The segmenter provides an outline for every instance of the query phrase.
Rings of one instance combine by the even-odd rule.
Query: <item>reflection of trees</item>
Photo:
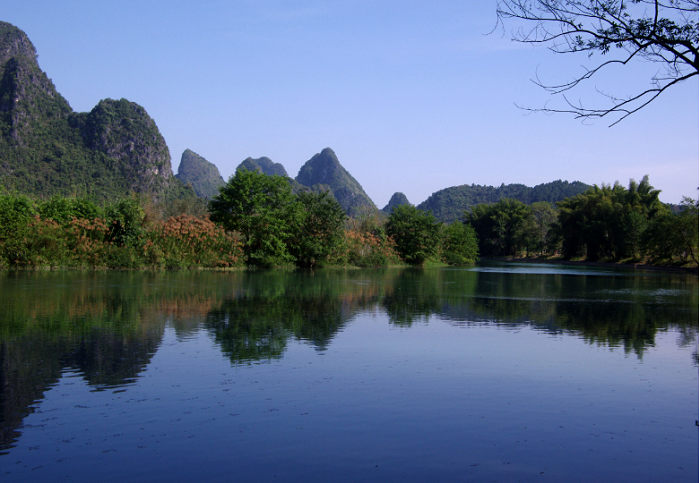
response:
[[[146,366],[159,345],[162,335],[162,331],[148,330],[140,333],[124,334],[116,334],[112,331],[100,328],[94,329],[87,335],[77,340],[72,341],[70,349],[62,359],[62,365],[78,371],[83,375],[88,384],[99,390],[118,387],[135,382],[138,375]]]
[[[61,365],[54,355],[55,347],[38,338],[32,338],[21,344],[5,341],[0,344],[0,454],[5,450],[11,448],[20,435],[16,428],[21,426],[23,420],[31,411],[30,406],[41,397],[48,386],[58,381],[61,373]]]
[[[278,358],[284,351],[289,334],[283,321],[284,314],[279,311],[280,307],[272,307],[263,300],[246,298],[227,300],[217,309],[211,311],[207,318],[206,326],[213,334],[223,353],[227,355],[232,361],[239,362]]]
[[[430,316],[440,311],[442,302],[441,297],[442,291],[441,282],[443,271],[427,270],[416,268],[404,270],[398,273],[392,281],[391,286],[382,300],[382,305],[386,309],[390,322],[398,326],[409,327],[417,322],[427,322]]]
[[[210,332],[225,355],[235,363],[280,358],[291,338],[308,343],[318,350],[325,350],[341,328],[360,312],[383,308],[392,324],[408,327],[417,322],[427,322],[432,316],[458,324],[481,322],[512,325],[526,324],[553,333],[568,332],[592,343],[618,346],[642,356],[646,348],[655,343],[656,333],[672,327],[680,329],[679,345],[697,344],[698,310],[697,280],[686,276],[634,277],[616,276],[507,274],[459,269],[411,269],[403,270],[350,270],[242,272],[91,273],[50,273],[0,274],[0,415],[0,451],[10,447],[18,436],[17,429],[34,404],[52,384],[56,383],[65,369],[77,370],[95,390],[118,387],[133,382],[148,363],[160,343],[167,323],[182,338],[203,328]]]
[[[382,272],[353,272],[325,271],[319,272],[297,271],[272,271],[245,274],[239,291],[230,295],[207,315],[206,325],[225,354],[235,363],[279,358],[285,350],[288,338],[311,342],[318,350],[324,350],[336,334],[358,311],[375,305],[383,283]]]
[[[565,331],[578,335],[592,343],[607,345],[612,347],[623,346],[626,352],[634,351],[640,358],[647,346],[654,346],[656,332],[671,327],[697,327],[697,300],[697,281],[684,276],[674,277],[641,277],[578,275],[539,275],[512,273],[507,276],[497,273],[479,272],[477,288],[472,299],[450,309],[451,320],[488,320],[501,324],[531,324],[554,333]],[[677,303],[669,303],[669,288],[678,287]],[[664,297],[656,299],[654,294],[665,293]],[[688,290],[687,284],[694,284],[694,289]]]

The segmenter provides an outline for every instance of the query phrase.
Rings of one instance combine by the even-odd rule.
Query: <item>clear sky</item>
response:
[[[552,97],[530,81],[536,76],[553,83],[566,81],[598,59],[562,54],[510,42],[510,25],[489,35],[496,23],[495,1],[336,0],[120,1],[25,0],[3,3],[0,18],[25,31],[38,51],[40,65],[75,111],[89,111],[103,98],[124,98],[142,105],[155,120],[169,147],[175,172],[185,148],[194,151],[216,165],[226,179],[245,157],[266,157],[283,164],[293,178],[308,159],[328,146],[381,209],[395,191],[401,191],[416,205],[439,189],[464,184],[494,185],[520,183],[530,186],[559,179],[594,184],[638,181],[647,173],[665,202],[679,203],[683,194],[697,199],[699,180],[699,91],[697,77],[666,93],[649,106],[611,129],[605,120],[585,124],[566,115],[527,114],[515,106],[542,107]],[[647,87],[654,70],[640,63],[605,73],[576,95],[587,105],[598,106],[606,101],[594,92],[596,88],[622,96],[634,93],[636,86]]]

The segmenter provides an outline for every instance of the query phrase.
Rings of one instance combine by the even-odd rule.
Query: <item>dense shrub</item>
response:
[[[441,234],[441,260],[450,265],[460,265],[471,264],[478,260],[478,243],[475,231],[471,226],[460,222],[455,222],[444,227]]]
[[[148,239],[142,248],[145,261],[148,265],[170,268],[187,268],[194,267],[217,268],[233,267],[241,265],[243,261],[243,250],[237,234],[225,231],[222,227],[215,225],[208,217],[200,218],[189,215],[181,215],[155,224],[148,234]]]
[[[432,213],[422,210],[410,205],[402,205],[394,208],[386,225],[386,231],[396,244],[396,249],[402,260],[409,264],[420,265],[430,258],[436,255],[440,240],[440,231],[441,225],[437,221]]]

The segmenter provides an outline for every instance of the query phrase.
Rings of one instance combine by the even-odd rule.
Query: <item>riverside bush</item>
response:
[[[170,268],[186,268],[195,267],[218,268],[228,268],[242,265],[243,255],[243,247],[236,232],[226,232],[222,227],[215,224],[207,217],[201,218],[190,215],[181,215],[176,217],[172,217],[164,222],[156,222],[148,234],[148,239],[143,246],[143,255],[148,265]]]

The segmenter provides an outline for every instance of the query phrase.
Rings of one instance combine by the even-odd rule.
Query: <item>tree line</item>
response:
[[[465,223],[469,223],[477,232],[480,254],[484,256],[553,255],[558,254],[567,259],[584,259],[592,261],[646,261],[662,264],[698,263],[698,201],[684,196],[677,213],[658,199],[660,190],[654,190],[646,175],[640,183],[631,179],[627,188],[619,184],[595,186],[583,193],[553,204],[543,202],[526,205],[514,199],[503,199],[496,203],[478,205],[465,215]]]
[[[495,203],[477,205],[460,220],[447,225],[438,221],[433,214],[410,205],[397,205],[387,217],[371,211],[350,219],[329,192],[294,192],[287,178],[239,169],[209,202],[206,214],[181,214],[166,218],[146,200],[134,195],[103,207],[86,198],[55,197],[38,201],[22,195],[0,194],[0,267],[54,268],[217,268],[294,266],[298,267],[345,266],[372,267],[404,264],[421,266],[427,263],[462,265],[475,262],[479,256],[554,256],[595,261],[649,261],[662,264],[698,263],[698,202],[685,197],[677,213],[661,202],[646,176],[639,184],[632,180],[627,188],[619,184],[595,186],[583,193],[557,203],[539,202],[528,205],[513,199],[502,199]]]
[[[428,261],[455,264],[473,263],[478,258],[475,232],[465,225],[443,226],[431,214],[412,207],[401,207],[385,221],[378,213],[369,212],[354,219],[348,218],[338,202],[327,192],[301,192],[295,195],[287,178],[240,169],[210,201],[207,214],[181,214],[163,219],[161,211],[144,198],[134,195],[104,206],[86,198],[55,196],[47,200],[36,200],[24,195],[0,194],[0,267],[11,268],[217,268],[295,266],[299,267],[342,266],[371,267],[406,264],[421,265]]]

